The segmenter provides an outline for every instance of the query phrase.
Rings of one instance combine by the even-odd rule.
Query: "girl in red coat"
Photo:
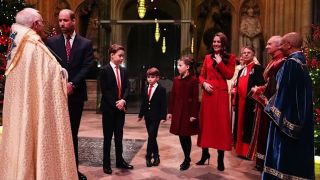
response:
[[[181,171],[189,169],[191,158],[190,160],[191,144],[191,135],[195,135],[198,134],[198,122],[196,121],[198,116],[198,96],[199,92],[197,79],[190,70],[192,69],[192,62],[191,58],[187,57],[182,57],[178,62],[178,70],[180,75],[174,78],[172,90],[169,102],[169,106],[168,111],[167,120],[172,120],[171,122],[170,133],[174,134],[179,136],[180,141],[184,154],[185,158],[183,162],[180,166]]]
[[[229,108],[229,99],[228,88],[226,80],[232,78],[235,70],[235,55],[226,53],[227,36],[220,32],[215,34],[213,39],[212,48],[214,52],[205,56],[205,57],[199,78],[200,83],[203,89],[202,101],[200,111],[200,132],[198,138],[198,146],[203,148],[201,160],[195,164],[202,165],[208,160],[209,165],[210,156],[208,148],[214,148],[218,150],[218,170],[223,171],[224,169],[224,151],[230,151],[232,142],[231,123]]]

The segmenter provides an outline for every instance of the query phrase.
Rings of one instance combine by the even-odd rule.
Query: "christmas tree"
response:
[[[313,94],[314,116],[314,121],[315,125],[314,129],[315,147],[315,154],[319,156],[320,156],[320,25],[312,25],[312,34],[311,36],[307,38],[306,46],[304,48],[304,52],[307,59],[307,62],[311,77],[313,85]]]
[[[15,16],[17,12],[28,6],[30,7],[31,6],[26,4],[22,1],[18,0],[19,1],[0,0],[0,99],[1,113],[2,111],[2,107],[4,91],[4,85],[5,81],[4,76],[6,64],[6,55],[10,33],[10,28],[12,24],[15,20]],[[0,126],[2,123],[2,118],[0,118]]]

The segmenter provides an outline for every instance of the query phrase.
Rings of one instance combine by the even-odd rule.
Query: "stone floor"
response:
[[[181,179],[191,179],[214,180],[224,179],[231,180],[251,180],[260,179],[260,173],[254,169],[254,162],[245,160],[239,158],[232,152],[226,152],[225,163],[226,169],[223,173],[216,169],[216,162],[217,158],[216,151],[212,149],[210,151],[211,156],[210,165],[200,166],[196,166],[195,163],[201,157],[201,149],[196,146],[196,136],[192,137],[193,144],[191,157],[192,161],[190,169],[183,172],[179,171],[179,166],[183,159],[183,154],[177,137],[169,133],[170,123],[161,124],[158,136],[158,142],[160,150],[161,162],[160,166],[148,168],[145,165],[145,157],[147,135],[144,122],[137,122],[137,115],[131,114],[126,115],[126,121],[124,131],[124,158],[134,166],[134,170],[129,171],[121,170],[113,167],[113,175],[104,174],[101,165],[102,152],[99,152],[102,148],[101,142],[103,137],[102,132],[101,115],[97,114],[93,111],[86,111],[84,112],[79,134],[80,143],[85,147],[78,147],[85,152],[79,155],[81,160],[80,171],[84,173],[90,180],[106,180],[110,179],[121,180],[123,179],[128,180],[134,179],[141,180],[151,179],[156,180],[163,180],[168,179],[172,180]],[[316,179],[320,179],[320,160],[316,166]],[[95,157],[94,161],[86,156],[88,154]],[[1,142],[2,126],[0,126],[0,144]],[[91,148],[91,143],[95,144]],[[100,141],[98,144],[94,141]]]
[[[130,171],[122,170],[113,167],[113,175],[108,175],[103,173],[102,167],[96,166],[89,166],[82,164],[80,166],[80,171],[86,175],[89,180],[126,179],[124,180],[137,179],[141,180],[148,179],[153,179],[157,180],[168,179],[172,180],[179,179],[200,179],[207,180],[220,179],[249,180],[260,179],[260,172],[254,170],[254,162],[241,159],[237,157],[231,152],[227,152],[225,156],[225,163],[226,169],[223,173],[216,169],[217,154],[215,149],[210,149],[211,158],[210,161],[210,165],[200,166],[196,166],[195,162],[201,158],[201,149],[196,146],[196,135],[192,139],[193,144],[191,156],[192,162],[189,170],[182,172],[179,170],[179,166],[183,160],[183,154],[178,137],[169,133],[170,122],[167,122],[160,125],[158,136],[158,142],[160,151],[161,161],[160,166],[150,168],[146,167],[144,158],[146,149],[146,143],[147,135],[144,122],[137,122],[137,115],[133,114],[127,114],[124,131],[124,139],[128,140],[141,142],[141,140],[144,140],[142,147],[130,154],[130,151],[125,150],[128,147],[124,147],[124,152],[129,152],[129,154],[124,154],[125,158],[127,157],[131,159],[131,164],[134,165],[134,169]],[[101,115],[91,111],[84,112],[79,134],[80,138],[103,138],[102,132]]]

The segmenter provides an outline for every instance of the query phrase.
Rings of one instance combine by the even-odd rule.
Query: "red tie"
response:
[[[118,98],[121,99],[121,85],[120,78],[119,69],[118,65],[115,66],[116,70],[116,74],[118,89]]]
[[[66,38],[66,48],[67,62],[70,62],[70,58],[71,48],[70,39],[72,38],[68,35]]]
[[[151,85],[150,84],[148,94],[149,100],[149,102],[151,98],[151,94],[153,86],[153,85]]]

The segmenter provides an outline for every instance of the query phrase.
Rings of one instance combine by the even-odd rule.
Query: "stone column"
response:
[[[123,0],[111,0],[110,7],[110,19],[113,20],[118,20],[123,19],[122,14],[124,8],[123,7],[125,3]],[[111,43],[115,43],[122,44],[122,27],[121,25],[111,24]]]
[[[191,46],[191,37],[192,39],[190,32],[190,23],[181,23],[181,36],[180,53],[184,52],[183,51]],[[191,12],[192,8],[191,6],[192,4],[191,0],[183,0],[185,1],[181,1],[181,19],[184,20],[191,20],[192,10]]]

